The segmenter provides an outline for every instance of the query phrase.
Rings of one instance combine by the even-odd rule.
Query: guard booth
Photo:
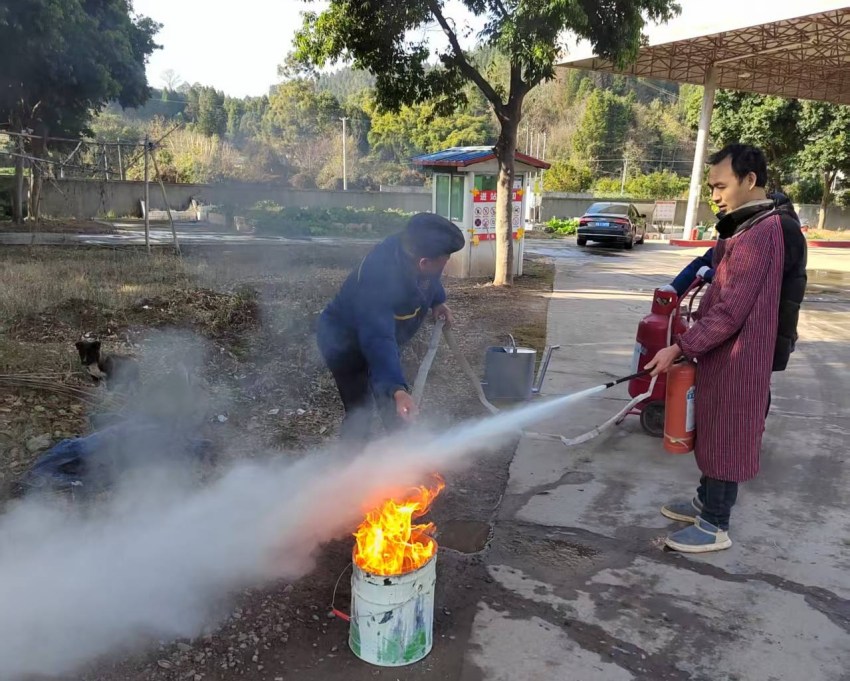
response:
[[[495,273],[496,249],[496,194],[498,175],[498,165],[493,147],[456,147],[412,159],[413,164],[433,174],[432,191],[432,211],[453,221],[464,233],[466,244],[461,251],[453,255],[446,269],[448,276],[464,278],[475,277],[492,277]],[[512,232],[514,247],[514,276],[521,276],[524,244],[524,222],[529,185],[538,171],[548,169],[550,164],[518,152],[515,158],[515,175],[512,210]]]

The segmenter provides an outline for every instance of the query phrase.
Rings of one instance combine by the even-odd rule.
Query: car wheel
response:
[[[635,241],[635,237],[634,234],[631,234],[629,239],[624,244],[624,248],[627,250],[631,250],[634,246]]]
[[[577,245],[581,247],[585,247],[587,243],[587,239],[582,237],[578,237],[577,240]]]

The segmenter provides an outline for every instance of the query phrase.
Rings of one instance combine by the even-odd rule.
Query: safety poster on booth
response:
[[[473,221],[474,235],[477,241],[495,240],[497,219],[496,206],[496,176],[476,175],[473,193]],[[523,183],[522,178],[515,178],[514,183],[512,201],[512,231],[514,240],[519,238],[522,224],[522,211]]]

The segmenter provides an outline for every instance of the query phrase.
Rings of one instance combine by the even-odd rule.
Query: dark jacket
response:
[[[711,283],[714,273],[712,261],[713,261],[713,248],[709,248],[704,255],[693,260],[689,265],[684,268],[671,284],[676,291],[677,295],[681,297],[687,290],[696,278],[699,270],[704,266],[711,268],[704,276],[705,281]]]
[[[399,348],[416,334],[429,311],[446,300],[446,294],[438,276],[424,277],[418,275],[413,260],[403,250],[400,235],[393,235],[374,248],[348,277],[339,292],[322,313],[319,323],[319,344],[326,361],[331,365],[367,363],[372,389],[378,394],[391,395],[397,390],[408,388],[401,364]]]
[[[807,262],[807,244],[801,229],[800,221],[789,199],[781,194],[775,194],[770,196],[774,205],[764,204],[742,208],[722,217],[717,224],[718,235],[722,239],[728,238],[762,220],[774,215],[778,215],[783,235],[784,247],[783,277],[778,316],[778,334],[774,354],[773,371],[784,371],[794,349],[798,337],[797,328],[801,305],[805,295],[807,280],[806,268]]]

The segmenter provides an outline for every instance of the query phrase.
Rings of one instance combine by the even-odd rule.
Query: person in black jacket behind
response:
[[[450,326],[453,319],[440,278],[451,255],[464,247],[464,235],[455,224],[438,215],[422,213],[413,216],[403,232],[389,237],[373,249],[347,278],[336,297],[328,304],[319,319],[317,338],[320,351],[335,380],[345,411],[340,434],[342,439],[363,444],[369,437],[373,403],[377,404],[378,412],[385,427],[390,430],[415,419],[417,410],[401,366],[400,347],[416,334],[429,312]]]

